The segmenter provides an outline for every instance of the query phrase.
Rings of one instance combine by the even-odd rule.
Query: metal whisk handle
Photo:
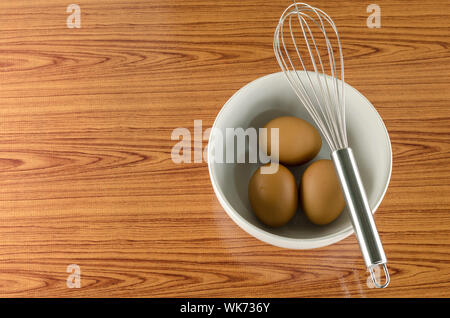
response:
[[[367,268],[370,272],[372,280],[376,287],[383,288],[389,284],[389,276],[386,265],[387,261],[378,233],[368,201],[351,148],[343,148],[335,151],[331,154],[341,185],[350,215],[352,224]],[[374,273],[374,269],[380,265],[383,267],[386,280],[384,284],[380,284]]]

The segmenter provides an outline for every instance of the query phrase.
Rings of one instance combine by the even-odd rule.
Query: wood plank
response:
[[[363,262],[354,235],[329,247],[314,250],[296,251],[277,248],[258,241],[237,227],[220,207],[211,187],[206,164],[174,164],[171,159],[171,131],[179,126],[193,130],[193,119],[201,119],[205,128],[211,126],[220,108],[235,91],[251,80],[279,70],[272,49],[273,32],[280,14],[290,1],[181,1],[77,0],[82,16],[81,29],[67,29],[66,3],[62,1],[0,1],[0,296],[7,297],[320,297],[448,297],[450,289],[450,54],[449,49],[450,5],[448,1],[376,1],[381,8],[381,29],[366,28],[366,1],[310,1],[334,18],[342,37],[346,67],[346,80],[369,99],[383,118],[390,134],[394,155],[392,179],[386,196],[376,214],[376,220],[390,263],[391,285],[383,291],[367,288]],[[66,286],[68,264],[78,264],[81,268],[81,289],[71,289]]]

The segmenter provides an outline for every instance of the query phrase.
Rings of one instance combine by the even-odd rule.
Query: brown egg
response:
[[[283,165],[279,164],[278,172],[271,174],[261,174],[261,167],[256,170],[250,180],[248,190],[248,194],[251,206],[255,214],[261,222],[269,226],[278,227],[287,223],[294,215],[298,206],[298,193],[295,179],[291,172]]]
[[[319,225],[323,225],[333,222],[341,213],[345,206],[345,201],[334,165],[331,160],[318,160],[310,165],[305,171],[301,179],[300,194],[302,208],[309,220],[313,223]]]
[[[313,126],[306,121],[296,117],[290,116],[282,116],[274,119],[268,122],[263,128],[267,128],[267,133],[266,144],[264,138],[260,138],[260,147],[263,151],[267,149],[267,154],[271,156],[273,147],[271,137],[271,128],[279,128],[279,162],[289,165],[295,165],[302,164],[309,161],[315,157],[321,149],[322,141],[319,133],[314,126]]]

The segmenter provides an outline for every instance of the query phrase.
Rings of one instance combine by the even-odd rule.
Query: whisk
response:
[[[389,275],[386,264],[387,260],[374,222],[373,217],[352,150],[348,144],[346,128],[345,115],[344,64],[339,35],[335,25],[331,18],[323,11],[304,3],[293,2],[283,13],[276,28],[274,35],[273,46],[276,58],[292,88],[319,128],[331,149],[331,158],[334,163],[342,188],[354,230],[368,271],[376,288],[386,288],[390,281]],[[375,276],[375,271],[381,265],[384,271],[385,279],[383,285]],[[288,21],[288,31],[284,32],[284,23]],[[303,46],[298,45],[297,38],[300,38]],[[300,52],[305,48],[306,53]]]

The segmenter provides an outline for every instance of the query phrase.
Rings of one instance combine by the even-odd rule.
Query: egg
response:
[[[279,227],[287,223],[291,220],[298,208],[298,193],[296,181],[292,173],[283,165],[279,164],[277,172],[272,174],[262,174],[260,166],[251,177],[248,187],[248,196],[253,211],[259,220],[266,225],[273,227]]]
[[[275,149],[276,145],[272,145],[271,128],[278,128],[279,134],[278,142],[279,153],[278,158],[279,162],[289,165],[298,165],[308,162],[316,156],[320,150],[322,145],[322,141],[319,133],[316,128],[306,121],[297,117],[289,116],[281,116],[270,121],[263,127],[268,129],[265,134],[267,138],[260,138],[260,149],[265,150],[269,156],[277,157],[275,153],[272,154],[272,150],[276,151]]]
[[[301,178],[300,191],[300,198],[303,211],[311,222],[318,225],[323,225],[328,224],[335,220],[341,213],[345,207],[345,201],[334,165],[331,160],[318,160],[308,166]]]

